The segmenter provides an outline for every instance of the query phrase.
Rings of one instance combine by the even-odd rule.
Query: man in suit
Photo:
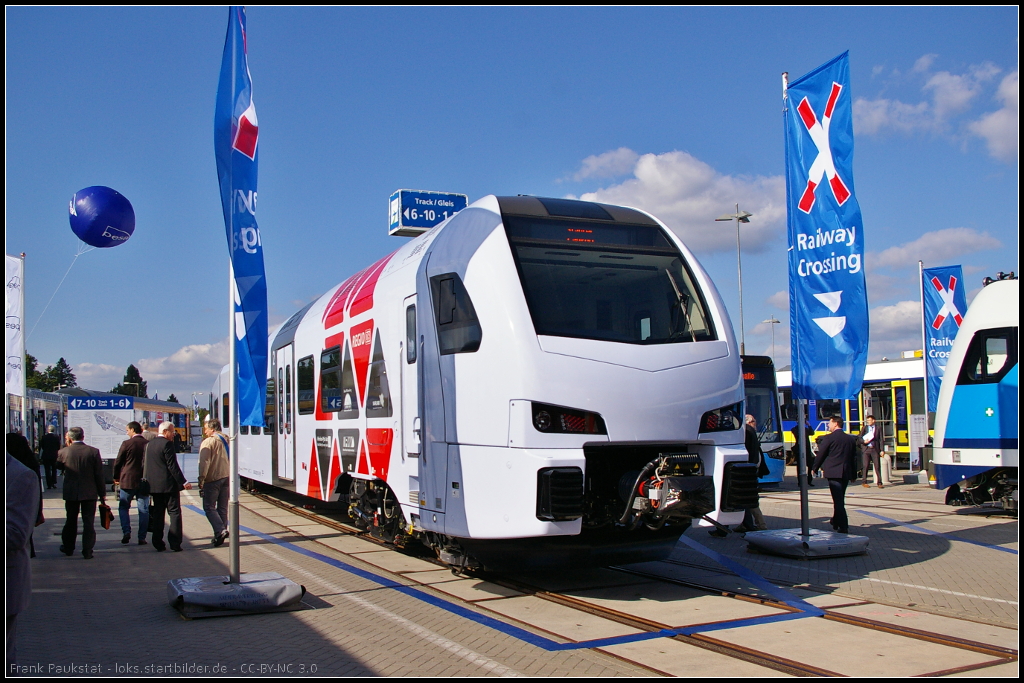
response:
[[[83,523],[82,542],[83,558],[92,559],[96,536],[94,522],[97,500],[105,501],[105,484],[100,450],[84,444],[84,430],[78,426],[70,428],[68,433],[71,444],[59,451],[56,468],[64,471],[63,497],[67,516],[62,533],[62,544],[59,550],[69,557],[74,554],[77,531],[78,517],[81,513]]]
[[[122,544],[128,544],[131,538],[130,511],[131,500],[135,497],[138,513],[138,545],[145,545],[149,521],[150,498],[148,493],[143,494],[138,490],[143,477],[143,466],[148,442],[142,435],[142,427],[137,421],[127,423],[126,430],[129,438],[122,443],[113,466],[113,480],[119,487],[119,515],[121,527],[123,533]]]
[[[174,553],[182,550],[183,530],[179,493],[183,489],[191,489],[191,484],[187,482],[179,466],[173,440],[175,429],[172,422],[162,422],[158,429],[159,436],[152,439],[146,446],[144,466],[152,497],[151,512],[153,532],[152,545],[159,552],[166,550],[168,544]],[[164,540],[165,512],[169,518],[169,525],[166,546]]]
[[[45,469],[46,477],[46,484],[48,489],[56,489],[56,466],[57,454],[61,447],[61,442],[56,433],[56,426],[50,425],[47,429],[47,433],[42,436],[39,441],[39,446],[40,460]]]
[[[863,470],[864,474],[863,487],[869,488],[868,479],[869,466],[873,465],[877,487],[883,488],[880,465],[880,458],[882,438],[881,428],[876,427],[874,416],[866,416],[865,425],[860,437],[864,444],[863,453]]]
[[[814,471],[821,471],[828,482],[834,505],[834,514],[830,521],[834,530],[844,534],[849,532],[849,525],[847,513],[845,509],[845,492],[850,481],[856,479],[857,438],[842,431],[844,420],[840,417],[834,417],[829,419],[828,434],[818,439],[818,453],[813,464]]]
[[[16,664],[16,617],[28,607],[31,592],[31,566],[29,558],[29,545],[32,533],[37,520],[40,501],[40,490],[38,476],[18,461],[8,452],[6,456],[6,586],[6,620],[7,672],[13,675],[12,665]]]

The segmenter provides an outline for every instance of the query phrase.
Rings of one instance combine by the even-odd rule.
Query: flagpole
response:
[[[928,386],[927,338],[925,314],[925,307],[923,294],[924,290],[923,283],[923,261],[919,259],[919,275],[918,279],[920,300],[921,304],[921,322],[922,344],[923,379],[925,391],[925,398],[926,416],[928,412]]]
[[[21,411],[22,433],[28,439],[28,430],[26,418],[26,410],[28,398],[27,393],[27,367],[26,363],[27,353],[26,339],[24,334],[25,306],[25,267],[26,255],[23,251],[20,256],[22,262],[21,267],[21,286],[19,289],[22,343],[22,351],[21,356],[22,364],[22,394]]]
[[[234,212],[233,208],[228,212],[230,221],[229,266],[229,378],[230,403],[229,453],[231,477],[229,498],[230,582],[236,584],[240,583],[239,503],[238,453],[237,443],[238,427],[238,400],[237,381],[235,293],[236,289],[233,269],[234,243]],[[231,81],[233,85],[237,82],[237,60],[233,58],[231,62]],[[233,172],[234,166],[233,161],[229,167],[231,192],[234,192]],[[237,41],[236,32],[231,32],[233,42]],[[236,55],[237,51],[233,46],[232,55]]]

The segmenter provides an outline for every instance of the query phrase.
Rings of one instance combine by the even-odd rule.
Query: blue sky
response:
[[[873,360],[921,346],[916,260],[932,266],[962,263],[969,292],[979,289],[984,276],[1018,269],[1018,12],[1016,8],[252,8],[248,10],[249,59],[260,126],[259,222],[264,244],[272,325],[400,244],[404,238],[387,237],[387,198],[398,188],[462,192],[474,200],[489,193],[574,196],[635,205],[659,216],[689,244],[716,282],[738,329],[735,225],[712,220],[739,207],[755,215],[742,232],[746,345],[749,353],[772,353],[769,317],[776,316],[775,355],[780,366],[788,363],[788,317],[780,73],[799,76],[849,49],[856,138],[854,181],[864,220]],[[227,8],[6,8],[6,252],[26,252],[26,348],[45,365],[65,356],[86,388],[109,390],[133,362],[160,397],[207,390],[227,355],[227,254],[213,149],[213,109],[228,13]],[[126,245],[82,254],[43,313],[79,248],[66,214],[73,193],[90,185],[110,185],[130,199],[137,215],[136,232]]]

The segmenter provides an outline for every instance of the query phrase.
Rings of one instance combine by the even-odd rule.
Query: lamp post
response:
[[[774,326],[781,323],[781,321],[777,319],[773,315],[768,319],[761,322],[764,324],[770,324],[772,332],[772,355],[773,367],[775,364],[775,360],[774,355],[775,349],[774,330]]]
[[[193,405],[193,409],[195,414],[195,418],[198,422],[199,418],[199,411],[198,402],[195,398],[200,395],[203,395],[207,392],[192,392]]]
[[[741,355],[745,355],[745,338],[743,312],[742,291],[742,276],[740,250],[740,236],[739,223],[749,223],[749,219],[753,214],[745,211],[740,212],[738,204],[736,204],[736,213],[723,215],[715,219],[715,221],[736,221],[737,251],[738,282],[739,286],[739,306],[741,333],[741,338],[740,349]]]

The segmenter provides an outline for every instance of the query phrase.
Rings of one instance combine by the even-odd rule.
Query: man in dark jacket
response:
[[[869,469],[873,464],[876,484],[879,488],[883,488],[880,464],[880,455],[882,451],[882,431],[875,423],[875,418],[869,415],[865,419],[865,425],[860,437],[863,443],[863,470],[864,476],[863,487],[870,487],[867,481]]]
[[[179,492],[183,489],[191,489],[191,484],[187,482],[179,466],[173,442],[175,428],[172,422],[164,422],[159,425],[158,431],[160,435],[152,439],[147,445],[145,455],[145,470],[152,498],[151,512],[153,537],[152,542],[154,548],[159,552],[166,550],[164,538],[165,511],[169,517],[167,543],[174,552],[182,551],[183,531]]]
[[[129,438],[122,443],[113,466],[113,480],[119,487],[119,516],[123,536],[121,542],[126,545],[131,539],[130,510],[131,501],[135,497],[138,513],[138,545],[147,545],[146,537],[148,528],[150,500],[148,492],[140,491],[139,486],[143,478],[143,468],[146,449],[148,442],[142,435],[142,427],[137,421],[127,423],[126,430]]]
[[[856,478],[857,438],[842,431],[843,420],[840,416],[829,419],[828,429],[829,433],[818,439],[818,453],[813,464],[814,471],[821,471],[828,481],[834,505],[834,513],[830,522],[834,530],[843,533],[849,533],[849,525],[847,513],[845,509],[845,492],[850,481]]]
[[[56,466],[57,454],[61,447],[61,439],[56,435],[56,426],[50,425],[47,429],[47,433],[40,437],[39,446],[40,460],[45,469],[46,477],[46,484],[48,489],[56,489]]]
[[[64,472],[63,496],[67,517],[62,533],[62,544],[59,550],[69,557],[74,554],[76,538],[78,531],[77,522],[80,513],[83,521],[82,542],[82,551],[84,559],[92,559],[96,536],[94,522],[97,500],[105,501],[105,483],[100,450],[84,444],[84,430],[80,427],[70,427],[69,432],[71,444],[59,451],[56,467]]]

